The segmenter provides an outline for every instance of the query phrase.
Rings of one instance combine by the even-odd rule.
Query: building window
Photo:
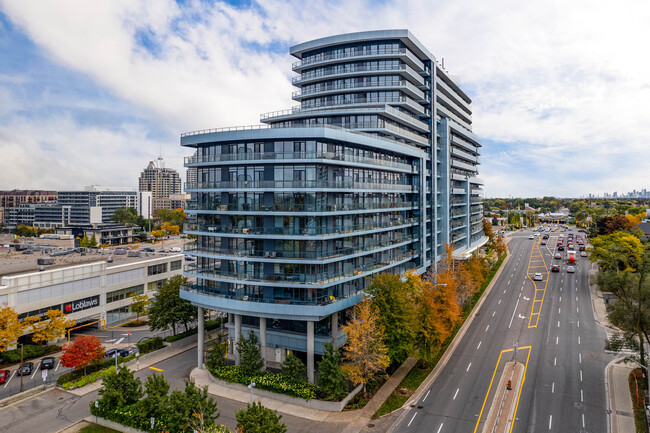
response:
[[[170,263],[170,271],[180,270],[182,266],[182,260],[177,260],[179,261],[174,261]]]
[[[166,273],[167,271],[167,263],[163,263],[161,264],[148,266],[148,276],[156,275]]]
[[[158,291],[167,280],[168,279],[163,279],[161,280],[156,281],[152,282],[149,282],[147,287],[147,291],[150,292],[154,291]]]
[[[142,284],[140,285],[134,286],[127,288],[110,292],[107,293],[106,298],[106,302],[109,303],[125,299],[131,296],[140,295],[144,293],[144,285]]]

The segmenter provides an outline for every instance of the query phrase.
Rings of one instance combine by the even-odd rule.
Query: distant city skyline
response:
[[[408,28],[437,54],[454,80],[458,81],[472,99],[474,130],[483,143],[480,177],[485,181],[485,197],[530,196],[584,196],[597,191],[631,191],[645,175],[644,161],[650,160],[650,114],[647,102],[650,98],[650,57],[639,55],[650,36],[650,4],[630,1],[618,2],[616,8],[605,2],[561,2],[525,3],[506,0],[488,3],[479,0],[441,1],[431,5],[418,1],[359,1],[352,10],[346,1],[313,1],[308,8],[296,0],[269,3],[256,1],[172,2],[45,2],[0,0],[0,151],[0,189],[34,189],[77,190],[91,183],[135,187],[142,162],[161,156],[184,178],[183,157],[190,156],[178,144],[182,132],[212,127],[259,124],[259,113],[297,104],[291,100],[291,59],[287,48],[295,43],[333,34],[386,28]]]

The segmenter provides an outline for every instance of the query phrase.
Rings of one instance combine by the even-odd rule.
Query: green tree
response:
[[[143,396],[142,385],[140,379],[134,376],[134,372],[124,365],[120,365],[118,369],[117,373],[111,374],[104,376],[103,381],[104,388],[99,390],[100,399],[99,404],[105,408],[115,408],[122,407],[136,403]]]
[[[210,369],[221,367],[226,365],[227,348],[227,344],[222,333],[218,333],[216,339],[212,341],[210,347],[207,352],[206,359],[206,366]]]
[[[197,309],[188,301],[181,298],[179,294],[180,286],[188,284],[186,277],[180,275],[176,275],[164,283],[151,301],[149,308],[149,325],[152,330],[164,330],[172,328],[174,336],[177,333],[177,324],[183,324],[186,330],[188,330],[188,324],[194,321],[197,316]]]
[[[130,306],[130,310],[136,313],[137,316],[136,321],[139,322],[139,318],[140,314],[144,314],[148,311],[148,307],[150,303],[148,296],[145,294],[138,295],[133,293],[128,296],[132,299]]]
[[[240,355],[240,363],[243,370],[250,374],[257,372],[264,366],[264,362],[261,356],[259,340],[256,334],[250,329],[248,338],[242,336],[237,343],[237,350]]]
[[[398,274],[383,273],[374,277],[366,292],[371,299],[374,306],[378,311],[377,321],[384,330],[383,340],[388,348],[388,356],[393,366],[398,366],[405,361],[412,351],[414,338],[417,325],[414,320],[415,315],[414,302],[414,294],[409,290],[411,286],[407,285]]]
[[[16,236],[27,237],[35,237],[37,234],[36,230],[32,227],[22,224],[20,224],[15,228],[14,233]]]
[[[237,422],[237,427],[241,432],[248,433],[286,433],[287,427],[281,420],[282,416],[277,414],[277,411],[273,411],[265,407],[259,402],[254,402],[252,405],[248,404],[246,410],[238,410],[235,414]]]
[[[347,382],[340,363],[340,353],[338,348],[331,343],[327,342],[324,345],[324,353],[322,358],[318,365],[318,374],[317,385],[323,392],[328,399],[338,400],[344,397],[348,391]]]
[[[83,237],[80,242],[80,247],[84,247],[84,248],[89,246],[90,244],[89,238],[88,237],[86,233],[84,233]]]
[[[170,209],[159,209],[154,212],[154,216],[161,224],[165,222],[169,223],[169,225],[183,227],[184,221],[185,223],[186,215],[181,208],[172,210]]]
[[[304,374],[306,370],[304,363],[297,357],[291,353],[287,355],[285,360],[281,366],[281,371],[282,375],[295,380],[304,380]]]
[[[89,245],[89,246],[93,248],[97,248],[98,244],[98,242],[94,233],[93,234],[90,240]]]
[[[111,221],[130,226],[134,226],[138,224],[139,217],[138,213],[136,209],[131,207],[121,207],[116,209],[112,217],[111,216]]]
[[[144,386],[146,396],[136,404],[142,418],[147,420],[151,417],[159,419],[174,409],[170,405],[168,393],[170,386],[162,374],[154,373],[147,377]]]
[[[201,387],[197,387],[192,379],[185,382],[185,388],[183,392],[177,390],[173,391],[169,398],[170,405],[173,409],[173,413],[168,418],[166,424],[169,432],[173,432],[194,431],[192,430],[202,431],[215,424],[215,421],[220,415],[217,409],[217,403],[208,395],[207,386]]]

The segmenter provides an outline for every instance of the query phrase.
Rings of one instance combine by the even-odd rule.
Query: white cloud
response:
[[[2,1],[2,10],[55,62],[85,75],[123,101],[132,112],[123,114],[147,120],[172,134],[194,129],[256,123],[261,112],[285,109],[291,105],[290,67],[292,60],[287,52],[277,53],[264,49],[272,43],[284,46],[332,34],[383,28],[409,28],[446,66],[473,96],[475,133],[503,145],[486,147],[482,170],[487,195],[568,195],[643,187],[643,162],[650,158],[650,115],[647,102],[650,98],[650,57],[644,54],[644,45],[650,38],[650,7],[647,2],[624,0],[615,4],[602,1],[564,1],[526,2],[511,0],[488,2],[477,0],[432,2],[421,0],[372,3],[368,1],[304,1],[260,0],[243,9],[220,2],[206,3],[196,1],[182,8],[171,0],[151,2],[137,1],[89,2],[85,1],[23,2]],[[69,121],[67,136],[76,143],[87,136],[88,126]],[[156,48],[150,53],[138,43],[139,31],[150,35]],[[123,140],[141,140],[141,134],[126,129],[110,132]],[[165,148],[177,147],[179,154],[190,153],[173,143],[165,143]],[[139,141],[131,141],[125,152],[140,145]],[[115,161],[109,152],[106,161]]]

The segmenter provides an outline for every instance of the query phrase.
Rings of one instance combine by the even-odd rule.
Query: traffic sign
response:
[[[46,370],[42,370],[42,378],[43,382],[45,382],[47,378],[48,374],[48,371],[50,370],[44,369]]]
[[[518,347],[518,342],[516,341],[513,342],[513,347],[516,348]]]

